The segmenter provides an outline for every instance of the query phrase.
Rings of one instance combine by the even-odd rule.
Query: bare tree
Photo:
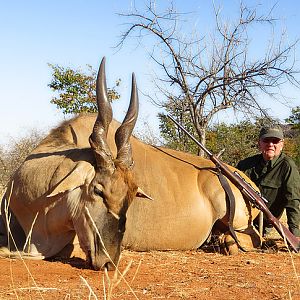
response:
[[[130,20],[125,31],[122,35],[118,46],[122,47],[125,41],[130,37],[135,37],[140,42],[147,37],[155,38],[149,52],[150,56],[163,72],[156,80],[156,85],[161,93],[165,96],[163,102],[156,103],[184,123],[187,119],[192,123],[196,134],[201,142],[205,144],[205,133],[213,117],[222,110],[231,109],[252,115],[268,115],[262,102],[257,100],[257,95],[262,93],[272,97],[280,95],[280,88],[284,83],[289,82],[299,88],[300,84],[296,76],[300,72],[294,70],[294,61],[293,52],[298,41],[290,44],[285,43],[285,33],[282,34],[277,42],[273,38],[264,53],[258,58],[251,57],[249,47],[251,40],[249,36],[249,29],[253,30],[253,25],[267,24],[273,27],[277,20],[271,17],[272,9],[266,14],[258,15],[257,8],[250,9],[241,3],[237,20],[229,24],[222,20],[220,8],[214,7],[214,12],[216,28],[211,34],[206,34],[201,37],[194,31],[189,34],[182,30],[182,18],[187,16],[177,12],[172,4],[162,12],[157,11],[155,1],[148,1],[147,9],[142,13],[136,10],[132,12],[120,15]],[[282,94],[277,100],[285,102]]]

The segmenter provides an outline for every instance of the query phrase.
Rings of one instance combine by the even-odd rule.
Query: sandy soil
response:
[[[63,261],[25,261],[13,259],[0,259],[1,274],[0,279],[0,299],[139,299],[237,299],[241,300],[258,299],[300,299],[300,285],[298,273],[300,273],[300,254],[289,253],[281,241],[276,241],[276,253],[269,248],[267,253],[241,253],[235,256],[225,256],[219,253],[207,252],[210,248],[194,251],[139,252],[123,251],[119,267],[119,273],[113,271],[106,273],[88,269],[84,260],[78,257]]]

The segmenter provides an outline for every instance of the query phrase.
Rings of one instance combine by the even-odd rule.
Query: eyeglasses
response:
[[[273,144],[279,144],[282,140],[283,139],[275,138],[266,138],[262,139],[262,142],[266,144],[272,143]]]

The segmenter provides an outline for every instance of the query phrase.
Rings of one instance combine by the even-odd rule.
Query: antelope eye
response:
[[[94,193],[102,198],[104,198],[104,195],[102,190],[100,190],[96,187],[94,187]]]

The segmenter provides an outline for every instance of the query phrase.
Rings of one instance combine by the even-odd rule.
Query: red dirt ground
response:
[[[0,299],[120,299],[237,299],[241,300],[258,299],[300,299],[300,285],[298,273],[300,272],[300,254],[290,253],[284,247],[277,253],[244,253],[234,256],[226,256],[216,253],[209,253],[203,250],[195,251],[137,252],[123,250],[119,269],[124,276],[119,283],[114,279],[115,271],[108,272],[108,278],[103,271],[93,271],[87,268],[84,260],[75,257],[66,261],[24,261],[12,259],[0,259],[1,274],[0,279]]]

